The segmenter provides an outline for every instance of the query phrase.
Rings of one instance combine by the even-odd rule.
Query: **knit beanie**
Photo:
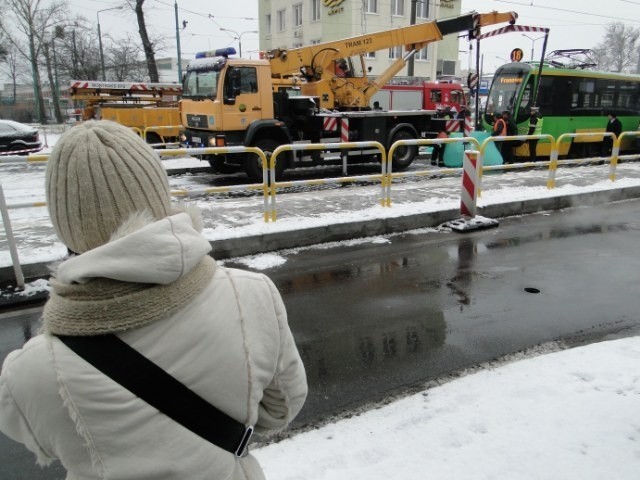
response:
[[[60,137],[48,160],[45,185],[47,202],[52,223],[61,241],[73,252],[80,254],[107,243],[114,232],[135,212],[148,211],[158,220],[171,214],[170,193],[167,176],[156,153],[137,135],[127,128],[111,121],[87,121],[71,129]]]

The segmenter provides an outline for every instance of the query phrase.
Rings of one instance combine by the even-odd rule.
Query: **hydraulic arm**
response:
[[[493,12],[486,14],[472,13],[448,19],[423,23],[329,42],[291,49],[276,49],[267,53],[274,78],[302,74],[308,82],[302,86],[303,94],[319,97],[323,107],[331,109],[358,109],[367,108],[373,95],[405,66],[408,59],[429,43],[442,40],[443,36],[466,31],[478,33],[481,27],[502,23],[515,23],[517,16],[515,12]],[[392,48],[402,45],[405,53],[373,81],[368,79],[365,56],[369,53]],[[347,67],[346,71],[340,71],[339,64],[344,61]]]

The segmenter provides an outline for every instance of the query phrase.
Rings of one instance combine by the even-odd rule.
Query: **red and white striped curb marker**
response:
[[[478,151],[474,150],[466,150],[463,162],[463,169],[461,199],[460,213],[462,218],[460,219],[445,223],[444,226],[450,228],[455,231],[462,232],[498,226],[498,221],[476,215],[476,207],[479,177],[479,172],[482,167],[482,162]]]
[[[462,187],[460,213],[464,217],[473,218],[476,214],[477,190],[477,183],[478,177],[477,162],[478,156],[476,151],[465,151],[466,158],[463,161],[463,168]]]

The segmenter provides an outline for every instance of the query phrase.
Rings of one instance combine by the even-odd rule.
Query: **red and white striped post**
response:
[[[470,136],[472,131],[473,131],[473,127],[472,120],[470,115],[466,115],[464,119],[464,134],[465,138]]]
[[[349,119],[345,117],[341,118],[341,142],[349,142]]]
[[[342,143],[349,142],[349,118],[342,117],[340,121],[340,137]],[[348,153],[346,149],[343,149],[341,154],[343,170],[343,175],[348,175],[347,169]]]
[[[480,154],[477,150],[466,150],[463,162],[463,170],[460,212],[462,218],[445,223],[444,226],[448,227],[457,232],[463,232],[498,226],[499,222],[496,220],[476,215],[477,194],[479,189],[479,174],[482,168],[482,158]]]
[[[463,218],[472,218],[476,216],[477,191],[478,193],[477,183],[479,178],[478,173],[478,152],[474,150],[468,150],[464,152],[466,157],[463,160],[463,167],[462,186],[460,212]]]

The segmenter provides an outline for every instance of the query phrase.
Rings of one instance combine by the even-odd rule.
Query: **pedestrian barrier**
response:
[[[569,133],[561,134],[555,141],[555,158],[552,158],[549,167],[549,177],[547,185],[550,189],[555,188],[556,174],[558,165],[579,165],[602,162],[607,160],[611,161],[615,154],[616,164],[618,156],[620,143],[614,134],[610,132],[582,132],[580,133]],[[560,148],[560,144],[566,141],[578,137],[584,138],[593,137],[601,138],[606,137],[613,139],[613,146],[611,155],[606,156],[576,159],[568,159],[558,160],[558,152]]]
[[[12,261],[17,287],[24,288],[25,285],[24,278],[18,254],[16,241],[13,235],[8,209],[2,185],[0,183],[0,210],[7,239],[9,246],[11,259]]]
[[[269,219],[274,222],[277,220],[276,203],[276,199],[277,189],[299,185],[343,184],[352,182],[363,181],[374,181],[379,180],[381,183],[381,205],[385,207],[385,170],[388,163],[385,149],[383,145],[378,142],[372,141],[365,142],[351,142],[329,143],[321,144],[313,143],[286,145],[282,145],[276,148],[272,154],[269,164],[270,175],[272,179],[276,179],[276,163],[279,155],[288,151],[325,150],[339,150],[344,151],[352,149],[374,148],[380,151],[381,159],[381,174],[377,175],[367,175],[321,179],[280,182],[276,181],[272,182],[270,187],[271,193],[270,197],[271,207]]]
[[[392,159],[396,149],[402,146],[425,146],[456,143],[463,143],[472,144],[476,150],[480,150],[478,140],[472,137],[456,137],[452,138],[432,139],[413,139],[399,140],[392,144],[387,155],[387,159]],[[384,182],[386,188],[384,192],[383,205],[388,207],[391,206],[391,188],[393,178],[413,176],[418,176],[433,175],[433,170],[429,170],[392,173],[392,160],[387,160],[387,168],[384,172],[386,179]],[[439,169],[438,172],[441,175],[452,174],[460,174],[462,169],[458,168],[452,168],[448,169]]]
[[[259,156],[262,166],[263,176],[263,180],[262,184],[251,184],[239,185],[231,187],[210,187],[202,189],[192,190],[175,190],[171,192],[173,196],[184,197],[189,197],[213,194],[228,193],[232,191],[243,191],[262,190],[264,202],[263,213],[263,218],[265,222],[269,221],[270,216],[269,207],[270,209],[268,175],[268,162],[265,154],[261,149],[254,147],[234,146],[236,147],[221,147],[168,149],[162,150],[156,150],[160,157],[190,156],[201,155],[212,155],[246,153],[253,153]]]
[[[39,155],[19,156],[12,156],[0,157],[0,164],[5,163],[47,163],[49,156],[48,154],[37,154]]]
[[[631,137],[636,139],[637,145],[640,145],[640,131],[628,131],[623,133],[613,142],[612,154],[609,173],[609,179],[614,182],[616,178],[616,171],[618,163],[620,159],[629,160],[637,160],[640,156],[639,154],[619,155],[620,150],[620,146],[624,139]]]
[[[478,186],[478,196],[482,195],[482,176],[485,171],[521,169],[528,168],[538,168],[544,166],[551,166],[555,160],[557,163],[558,154],[557,145],[554,137],[548,134],[542,134],[538,135],[497,136],[490,136],[483,141],[480,147],[481,156],[483,157],[489,143],[535,140],[548,140],[551,144],[550,161],[520,162],[509,164],[485,166],[479,171]],[[547,188],[553,188],[547,181]]]

